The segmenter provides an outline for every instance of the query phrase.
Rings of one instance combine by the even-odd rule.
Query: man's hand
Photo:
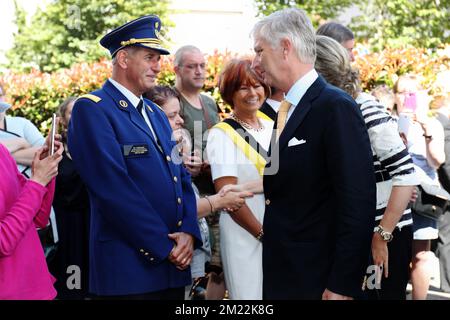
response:
[[[351,297],[346,296],[338,294],[335,293],[327,289],[326,288],[322,295],[322,300],[353,300],[353,298]]]
[[[168,257],[169,261],[176,265],[179,270],[185,270],[190,264],[192,260],[194,248],[194,240],[192,235],[182,232],[177,232],[167,235],[170,239],[175,241],[175,245]]]

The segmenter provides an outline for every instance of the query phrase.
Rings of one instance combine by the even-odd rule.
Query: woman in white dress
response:
[[[263,173],[273,128],[273,121],[258,110],[268,95],[270,90],[267,86],[251,67],[251,59],[231,60],[225,68],[219,78],[219,89],[223,99],[233,110],[229,118],[213,127],[209,132],[207,144],[207,158],[211,165],[212,175],[217,192],[224,186],[230,184],[241,184],[259,179]],[[257,194],[253,197],[246,199],[246,204],[233,213],[222,212],[220,219],[220,233],[221,253],[226,284],[230,299],[262,299],[262,242],[263,232],[262,228],[265,208],[264,194]]]

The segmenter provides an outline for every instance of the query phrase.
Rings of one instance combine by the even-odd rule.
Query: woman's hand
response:
[[[253,193],[253,194],[262,193],[264,192],[263,187],[263,181],[262,179],[259,179],[251,181],[241,184],[235,184],[237,185],[231,184],[225,185],[219,192],[219,194],[223,196],[228,192],[232,191],[234,192],[238,192],[247,191]]]
[[[218,194],[216,196],[215,202],[216,201],[215,207],[218,208],[224,209],[227,211],[233,212],[238,210],[243,206],[245,202],[245,198],[251,197],[254,195],[250,192],[246,191],[236,192],[231,191],[226,193],[226,194],[222,196]]]
[[[58,173],[58,165],[62,158],[63,145],[60,141],[55,141],[56,152],[52,156],[43,157],[43,153],[46,148],[45,146],[39,149],[35,154],[32,164],[32,176],[30,179],[40,184],[45,187]]]
[[[412,192],[410,202],[415,202],[417,200],[418,196],[418,191],[416,187],[414,187]]]
[[[381,238],[381,237],[378,233],[374,233],[373,235],[371,247],[372,251],[373,263],[378,268],[377,272],[376,283],[379,284],[381,283],[381,279],[382,273],[379,271],[384,270],[384,277],[387,278],[389,274],[388,271],[388,258],[389,256],[388,251],[387,242]]]
[[[202,162],[201,158],[195,155],[190,155],[188,156],[184,156],[183,158],[183,162],[187,170],[191,175],[192,177],[196,177],[200,172],[202,168]]]
[[[226,185],[220,190],[218,194],[223,197],[224,196],[228,193],[231,192],[239,192],[243,191],[242,185],[238,184],[237,185],[233,184],[230,184]]]
[[[48,156],[51,145],[51,129],[50,127],[49,133],[46,138],[45,141],[45,143],[43,147],[43,151],[42,151],[40,160],[42,160]],[[58,147],[57,142],[61,143],[62,139],[62,138],[61,134],[55,133],[55,142],[54,151],[55,153],[58,149]],[[60,118],[56,116],[56,120],[55,125],[57,129],[59,126]]]

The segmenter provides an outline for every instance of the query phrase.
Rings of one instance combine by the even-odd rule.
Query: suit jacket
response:
[[[370,246],[374,223],[376,203],[376,188],[369,137],[359,108],[352,98],[342,91],[328,84],[320,76],[306,92],[294,111],[279,139],[279,144],[271,147],[271,162],[277,161],[276,156],[279,152],[279,166],[277,174],[264,176],[264,187],[266,199],[266,210],[264,222],[263,267],[264,277],[264,297],[270,299],[319,299],[326,288],[336,293],[356,297],[360,292],[363,278],[371,252]],[[294,138],[303,142],[294,146],[288,146],[290,140]]]
[[[268,101],[264,101],[264,102],[260,108],[259,110],[270,118],[274,121],[276,121],[277,117],[277,113],[275,111],[267,102]]]
[[[143,118],[126,98],[111,82],[107,81],[101,89],[78,99],[74,106],[68,132],[68,144],[75,166],[88,189],[91,211],[90,252],[90,292],[99,295],[121,295],[147,293],[172,288],[185,286],[191,282],[190,270],[179,271],[167,258],[174,245],[173,241],[168,238],[168,234],[176,232],[186,232],[194,236],[196,247],[201,246],[201,238],[197,223],[196,202],[189,175],[182,166],[180,159],[176,159],[175,144],[171,139],[171,129],[164,113],[151,101],[145,99],[145,109],[159,141],[160,148],[156,143],[148,126]]]

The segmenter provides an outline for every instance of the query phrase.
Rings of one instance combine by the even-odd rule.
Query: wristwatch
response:
[[[384,230],[382,226],[380,225],[379,225],[375,227],[374,232],[379,233],[381,237],[383,240],[388,242],[392,241],[393,237],[392,233]]]

